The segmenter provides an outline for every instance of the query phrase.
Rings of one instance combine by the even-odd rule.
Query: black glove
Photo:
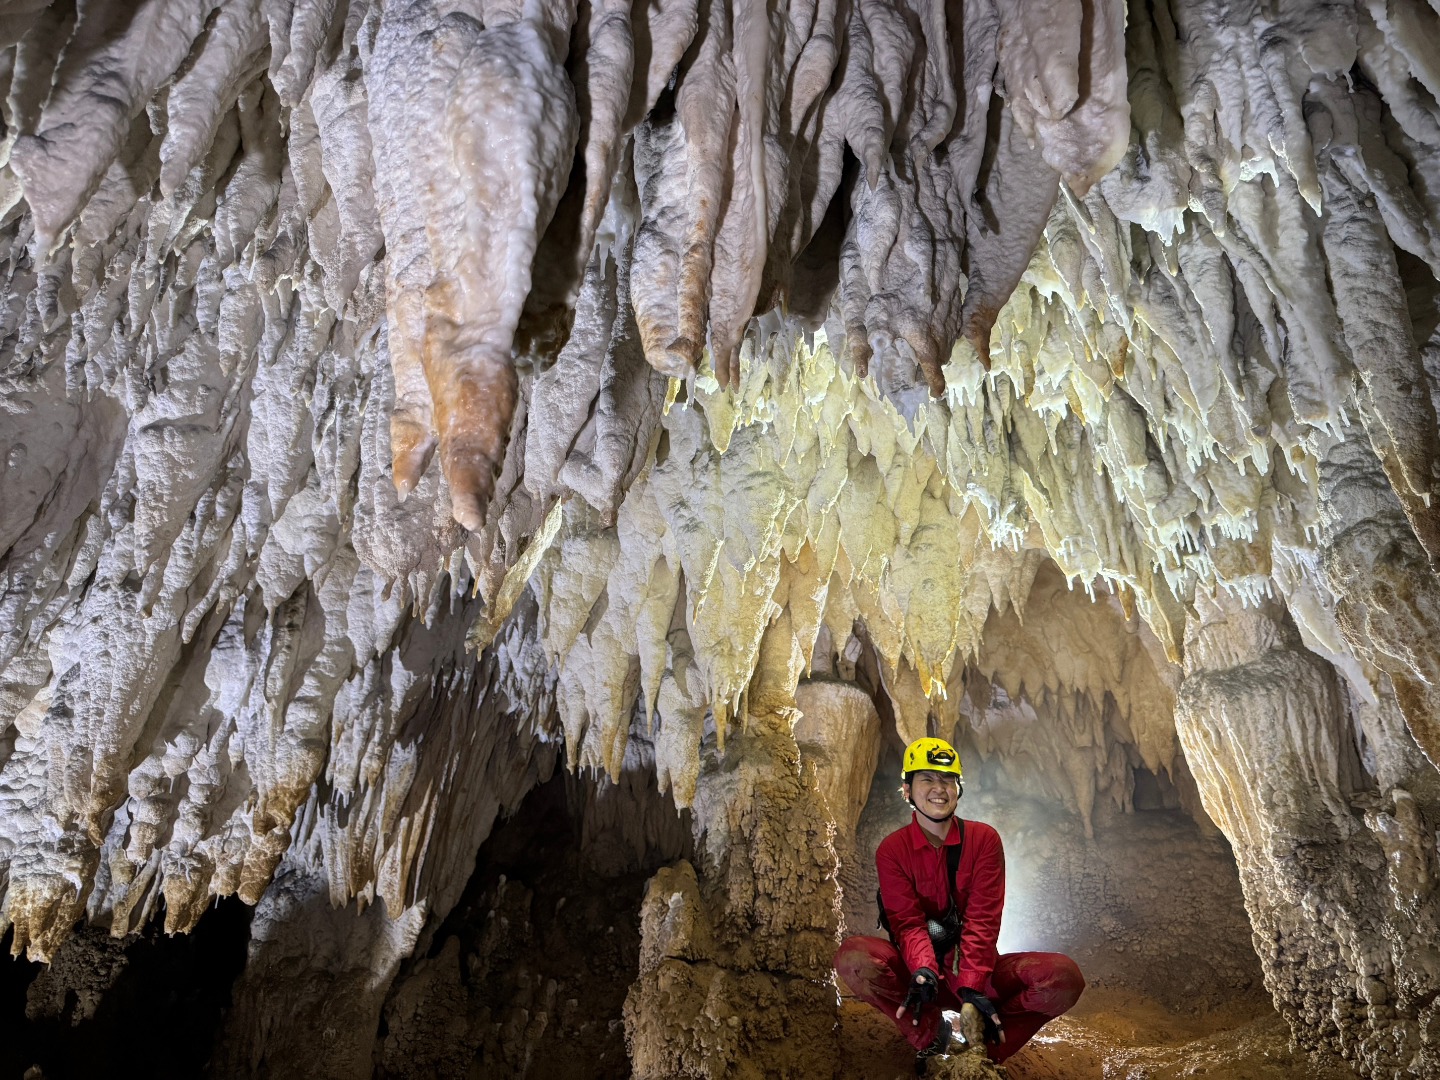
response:
[[[961,989],[960,996],[963,1002],[973,1005],[981,1015],[984,1025],[984,1040],[988,1043],[1000,1043],[1004,1041],[1004,1035],[997,1009],[993,1001],[983,994],[971,988],[966,987]]]
[[[924,1006],[934,1000],[938,992],[939,980],[935,972],[927,968],[921,967],[914,972],[907,996],[902,1007],[903,1012],[911,1012],[916,1022]]]

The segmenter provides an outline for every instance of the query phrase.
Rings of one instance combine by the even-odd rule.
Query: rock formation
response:
[[[563,765],[642,808],[634,837],[599,795],[583,826],[650,871],[624,1026],[636,1075],[751,1075],[775,1046],[834,1026],[826,957],[864,851],[861,820],[887,739],[951,732],[1006,792],[1051,801],[1092,843],[1106,816],[1155,798],[1219,826],[1233,849],[1266,986],[1298,1041],[1382,1077],[1440,1072],[1437,830],[1440,826],[1440,427],[1440,16],[1417,0],[1118,1],[733,0],[11,0],[0,12],[0,918],[14,952],[49,961],[82,925],[189,932],[217,897],[255,905],[250,948],[213,1062],[223,1072],[352,1076],[400,1069],[423,1003],[464,983],[441,932],[496,821]],[[839,1065],[823,1052],[780,1073],[827,1076]],[[321,1060],[299,1056],[317,1031],[333,1033]],[[674,809],[689,811],[688,847],[673,841]]]

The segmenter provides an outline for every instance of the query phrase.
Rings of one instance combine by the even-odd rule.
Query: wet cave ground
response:
[[[1200,1013],[1178,1013],[1137,992],[1091,987],[1073,1012],[1047,1025],[1034,1040],[1005,1063],[1006,1080],[1179,1080],[1201,1076],[1209,1080],[1354,1080],[1355,1074],[1341,1065],[1326,1067],[1291,1049],[1288,1028],[1268,1003],[1237,1002]],[[848,1001],[842,1004],[841,1036],[844,1053],[843,1076],[879,1080],[907,1080],[913,1076],[912,1057],[903,1050],[891,1024],[864,1004]]]
[[[979,782],[967,789],[961,812],[997,824],[1007,845],[1009,892],[1002,949],[1055,948],[1074,955],[1091,984],[1076,1011],[1049,1026],[1007,1065],[1009,1080],[1168,1080],[1201,1075],[1218,1080],[1352,1080],[1344,1068],[1325,1069],[1295,1051],[1261,984],[1232,862],[1223,838],[1167,806],[1097,817],[1094,839],[1087,840],[1073,816],[1034,800],[1000,796]],[[596,820],[597,785],[559,773],[494,828],[459,904],[402,967],[382,1013],[376,1046],[376,1077],[450,1077],[477,1080],[543,1076],[550,1080],[620,1080],[630,1075],[621,1016],[624,997],[639,968],[638,913],[646,883],[658,866],[689,854],[675,836],[647,845],[642,827],[627,846],[608,843],[617,813],[643,823],[657,810],[638,783]],[[154,922],[143,933],[118,942],[99,929],[81,929],[48,969],[22,961],[0,962],[0,1079],[91,1077],[113,1071],[117,1047],[140,1048],[147,1076],[203,1077],[245,956],[250,909],[232,899],[215,906],[191,935],[167,938]],[[843,1077],[889,1079],[913,1076],[912,1059],[888,1020],[857,1001],[842,999],[840,1038]],[[873,933],[874,882],[869,858],[850,858],[844,868],[847,932]],[[878,779],[860,824],[856,847],[866,852],[909,814],[892,787]]]

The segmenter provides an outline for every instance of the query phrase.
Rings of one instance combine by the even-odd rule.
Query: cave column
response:
[[[1368,1075],[1436,1075],[1440,1067],[1440,955],[1434,947],[1439,909],[1431,825],[1405,791],[1375,792],[1361,769],[1349,707],[1333,666],[1303,647],[1298,632],[1278,604],[1249,608],[1223,594],[1196,597],[1197,614],[1186,634],[1186,677],[1177,699],[1176,727],[1207,811],[1231,842],[1268,989],[1301,1045],[1342,1054]]]
[[[1321,518],[1320,569],[1334,600],[1338,627],[1357,658],[1388,675],[1413,738],[1435,767],[1440,767],[1440,619],[1440,582],[1385,476],[1381,462],[1365,439],[1338,439],[1318,450]]]
[[[794,709],[750,714],[741,730],[728,733],[723,750],[707,738],[693,806],[698,866],[684,861],[661,871],[650,881],[642,908],[640,975],[626,999],[624,1015],[634,1074],[638,1078],[750,1076],[820,1078],[836,1075],[837,1000],[832,968],[839,914],[834,827],[813,764],[803,760],[792,731]]]
[[[869,694],[856,684],[829,678],[816,678],[800,683],[794,698],[800,715],[793,730],[804,762],[813,763],[818,785],[835,828],[834,845],[839,863],[842,891],[868,878],[856,852],[856,831],[876,773],[883,737],[881,719]]]

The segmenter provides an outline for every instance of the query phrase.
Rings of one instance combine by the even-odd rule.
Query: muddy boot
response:
[[[991,1062],[984,1052],[972,1050],[968,1052],[953,1053],[947,1056],[929,1059],[927,1080],[1006,1080],[1006,1074],[1003,1068]]]
[[[943,1016],[935,1037],[929,1046],[917,1053],[915,1061],[915,1073],[918,1077],[927,1075],[928,1065],[932,1059],[942,1058],[965,1048],[954,1036],[951,1021]]]

